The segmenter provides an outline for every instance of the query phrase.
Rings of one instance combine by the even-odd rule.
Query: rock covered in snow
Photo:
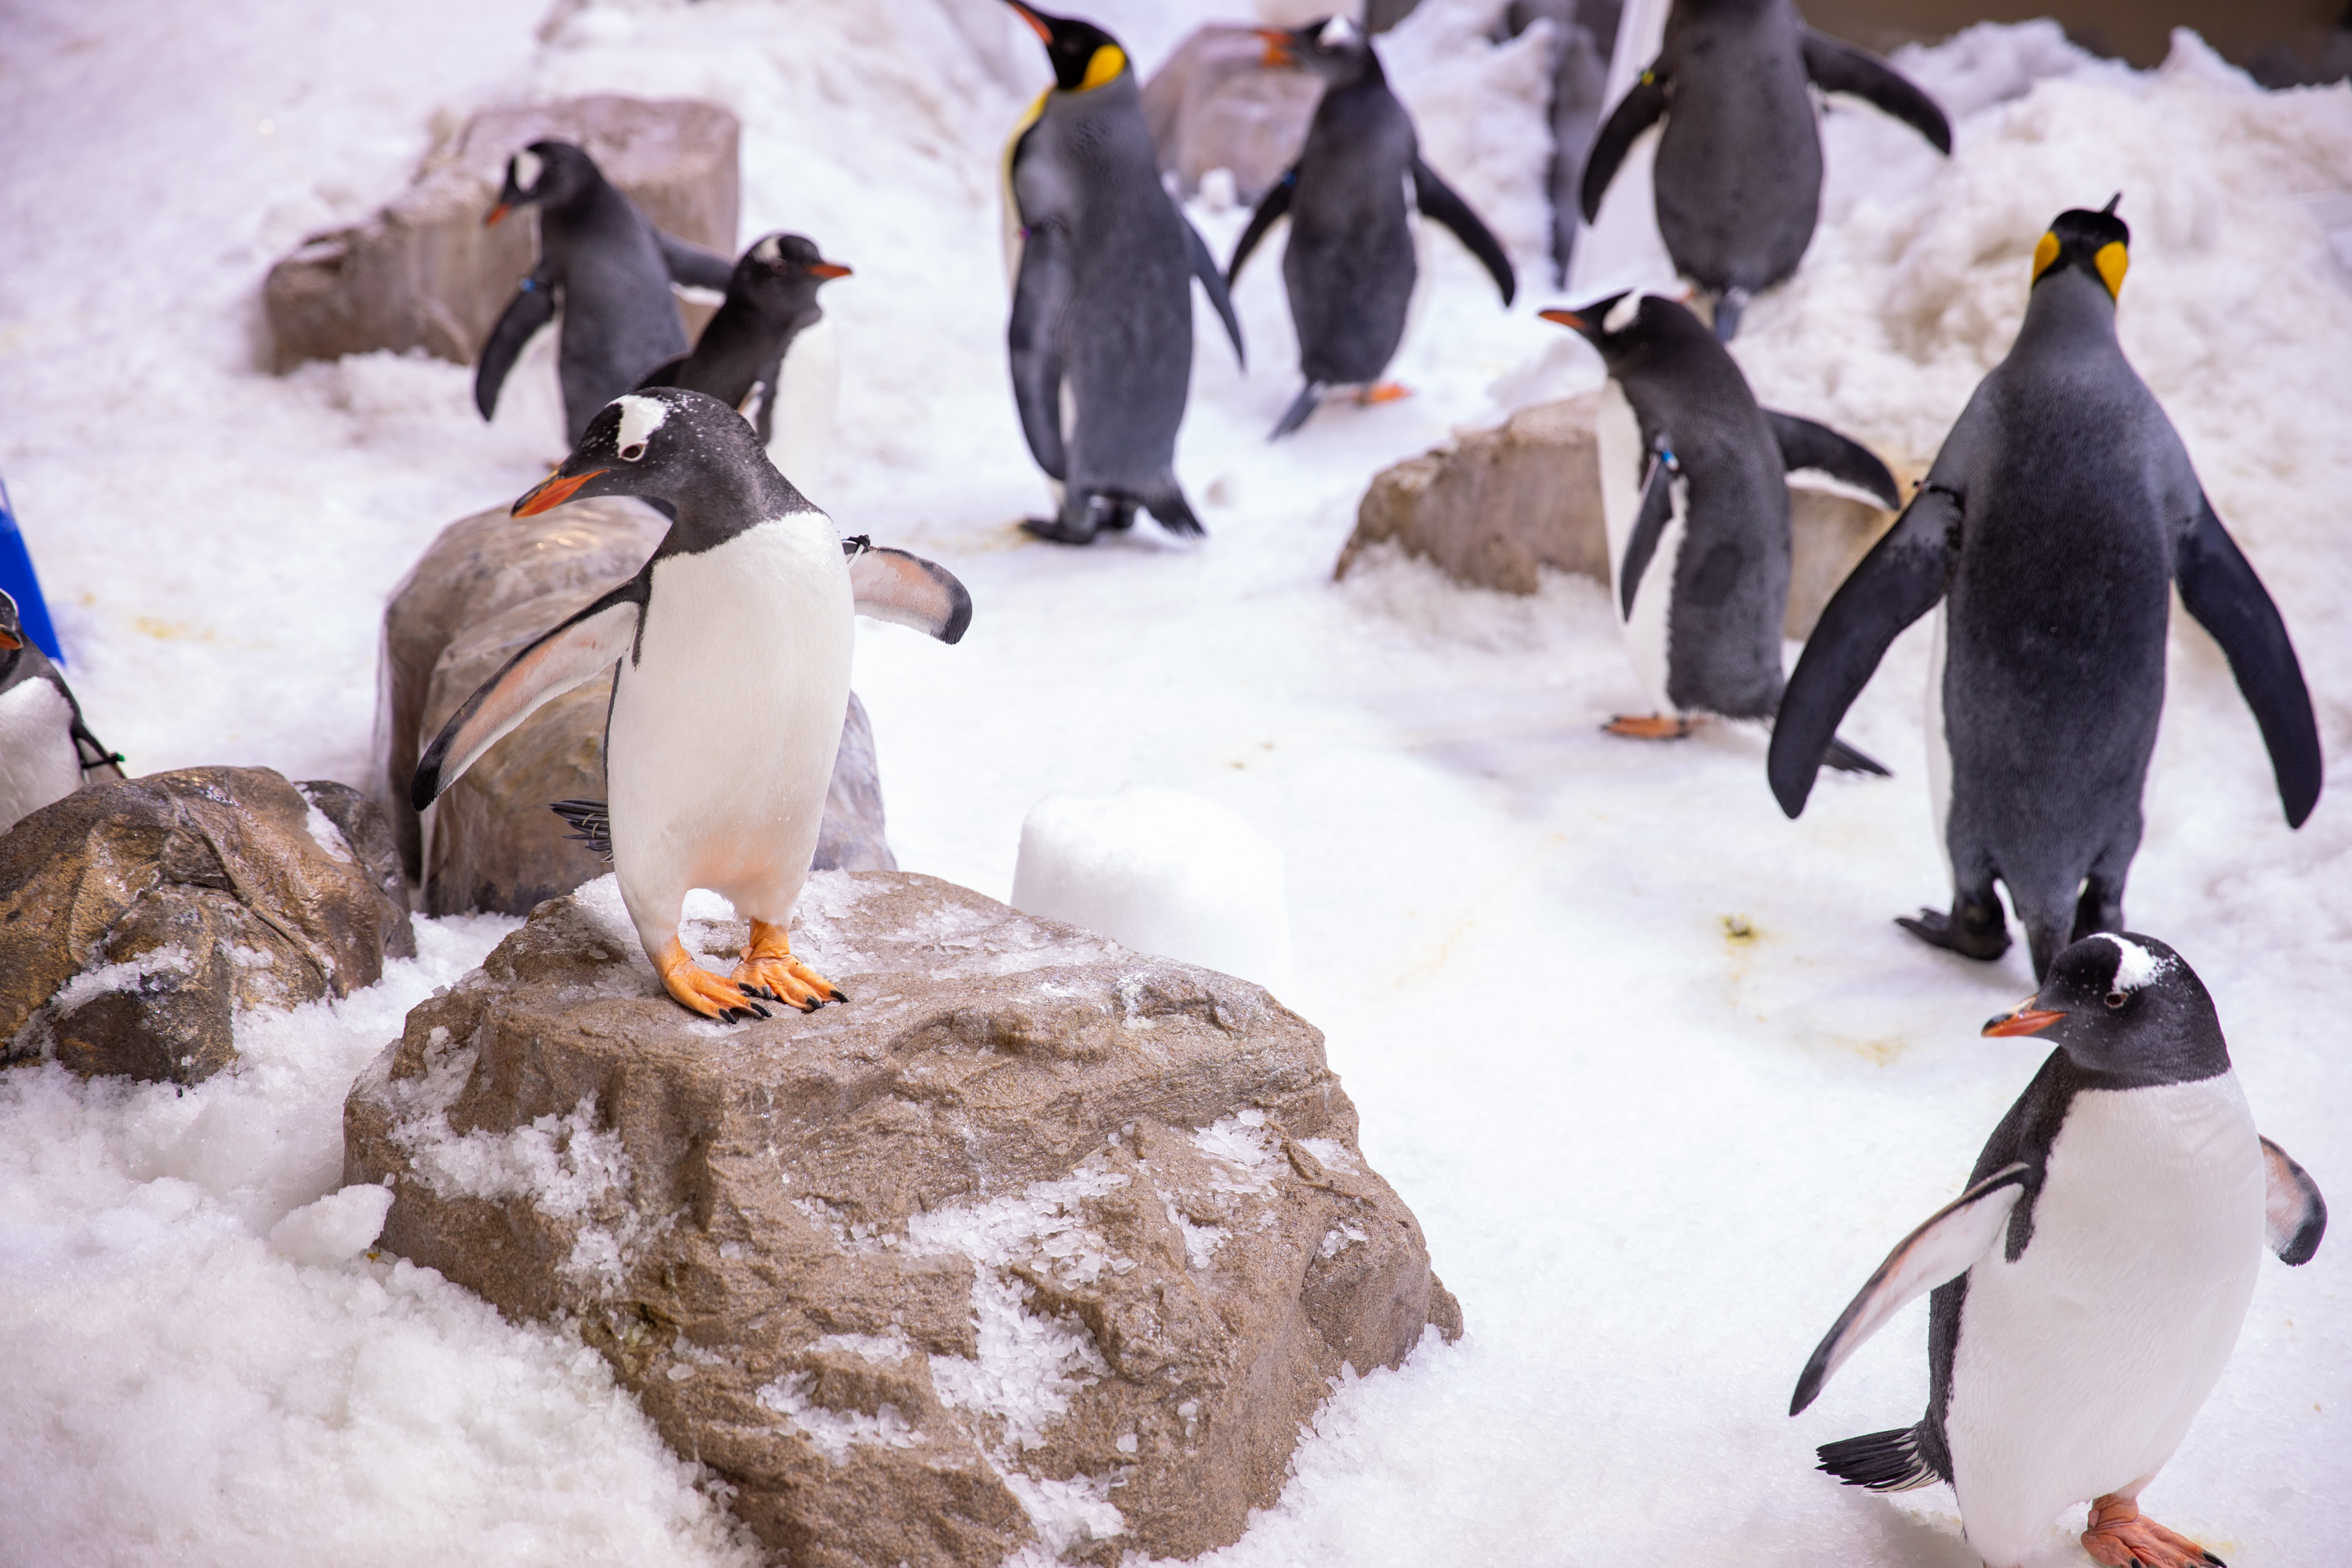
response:
[[[1251,984],[1138,953],[934,879],[896,873],[818,874],[803,899],[795,948],[850,994],[849,1004],[730,1028],[690,1018],[663,994],[607,880],[541,908],[468,978],[410,1013],[404,1034],[356,1083],[345,1108],[347,1184],[394,1180],[383,1245],[478,1290],[512,1317],[574,1316],[672,1445],[717,1470],[751,1530],[793,1564],[986,1565],[1033,1545],[1067,1560],[1115,1563],[1126,1551],[1183,1558],[1237,1539],[1251,1509],[1274,1503],[1294,1444],[1340,1369],[1399,1365],[1431,1324],[1458,1335],[1460,1310],[1433,1276],[1418,1223],[1355,1147],[1356,1117],[1313,1028]],[[732,918],[695,918],[683,940],[724,967],[745,931]]]
[[[272,267],[263,290],[276,370],[349,353],[416,348],[459,363],[469,363],[536,257],[536,216],[526,212],[492,228],[481,221],[498,195],[508,158],[534,141],[553,138],[581,144],[652,223],[681,239],[733,257],[740,200],[739,122],[729,110],[710,102],[599,95],[541,105],[503,107],[482,111],[427,157],[409,188],[362,225],[312,236]],[[683,304],[690,339],[711,308]]]
[[[1203,174],[1222,167],[1232,174],[1235,199],[1253,206],[1297,156],[1322,90],[1321,80],[1307,70],[1265,65],[1265,46],[1252,27],[1214,24],[1200,27],[1184,39],[1142,88],[1143,105],[1161,172],[1175,175],[1180,195],[1188,199],[1199,191]]]
[[[373,804],[344,784],[323,781],[294,784],[268,770],[207,766],[89,786],[28,816],[0,839],[0,1060],[58,1059],[77,1072],[196,1082],[235,1061],[234,1011],[344,996],[380,979],[386,956],[412,956],[416,949],[391,833]]]

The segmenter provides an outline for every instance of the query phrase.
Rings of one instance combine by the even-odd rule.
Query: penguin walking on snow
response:
[[[1032,455],[1058,488],[1059,513],[1023,525],[1037,536],[1062,543],[1087,544],[1103,529],[1128,529],[1140,505],[1173,535],[1202,533],[1172,471],[1173,448],[1188,397],[1192,350],[1191,279],[1199,279],[1241,356],[1242,337],[1223,279],[1206,246],[1161,184],[1137,83],[1126,55],[1114,37],[1087,21],[1050,16],[1017,0],[1007,1],[1043,41],[1056,79],[1015,126],[1004,160],[1008,258],[1014,293],[1007,342],[1019,415]]]
[[[761,237],[738,258],[727,286],[727,299],[704,329],[693,351],[667,361],[646,376],[639,386],[674,385],[703,393],[733,405],[751,423],[772,463],[797,485],[816,483],[829,443],[837,386],[837,363],[816,295],[823,283],[852,275],[850,268],[824,259],[814,243],[800,235],[776,233]]]
[[[529,340],[562,309],[558,373],[564,398],[567,438],[576,444],[598,410],[688,347],[670,283],[724,290],[733,271],[727,259],[660,232],[604,175],[587,153],[570,142],[541,140],[510,158],[500,195],[484,220],[494,226],[520,205],[540,208],[541,258],[489,333],[478,357],[475,387],[477,407],[487,421],[493,416],[503,383]]]
[[[1899,923],[1928,942],[1974,959],[1998,959],[2010,942],[1994,881],[2005,883],[2040,977],[2066,942],[2122,927],[2125,879],[2142,837],[2141,797],[2163,702],[2170,589],[2221,647],[2265,739],[2289,826],[2300,826],[2320,795],[2324,762],[2297,657],[2275,606],[2206,499],[2190,459],[2161,407],[2122,353],[2114,324],[2130,237],[2109,207],[2060,214],[2035,247],[2029,308],[2010,355],[1979,384],[1906,510],[1832,596],[1792,676],[1769,755],[1770,786],[1789,816],[1800,815],[1833,730],[1898,632],[1943,602],[1929,680],[1927,732],[1932,797],[1955,890],[1948,916],[1927,910]]]
[[[2059,953],[2038,995],[1983,1028],[1990,1036],[2045,1035],[2058,1046],[1987,1142],[1962,1195],[1905,1238],[1845,1310],[1802,1372],[1790,1413],[1801,1413],[1851,1353],[1906,1303],[1930,1289],[1930,1401],[1918,1424],[1822,1446],[1822,1468],[1851,1484],[1891,1491],[1946,1482],[1955,1486],[1967,1540],[1992,1568],[2018,1568],[2063,1508],[2090,1503],[2084,1548],[2110,1568],[2202,1568],[2221,1559],[2139,1514],[2136,1498],[2167,1463],[2224,1368],[2246,1315],[2264,1246],[2292,1267],[2313,1257],[2326,1230],[2326,1205],[2313,1179],[2253,1125],[2208,992],[2168,946],[2142,936],[2101,933]]]
[[[621,895],[655,970],[679,1004],[710,1017],[767,1016],[761,999],[814,1009],[842,994],[790,952],[788,920],[810,868],[849,695],[853,611],[914,626],[953,644],[971,616],[970,596],[947,571],[907,553],[842,542],[830,521],[767,461],[750,426],[729,405],[690,390],[655,388],[621,396],[596,416],[569,460],[513,508],[530,517],[577,497],[640,495],[673,517],[672,528],[641,572],[529,645],[457,710],[421,759],[410,794],[421,812],[487,750],[544,702],[618,665],[605,736],[609,847]],[[720,892],[750,921],[750,942],[730,979],[702,969],[677,940],[684,895],[697,886]]]
[[[0,834],[29,814],[75,791],[90,778],[123,778],[121,755],[110,751],[91,733],[63,676],[26,632],[14,597],[0,590]]]
[[[1783,628],[1791,572],[1791,525],[1787,475],[1814,469],[1867,491],[1891,510],[1900,505],[1894,477],[1866,448],[1820,424],[1759,407],[1736,362],[1695,315],[1674,300],[1626,292],[1574,310],[1545,310],[1543,318],[1574,329],[1601,353],[1607,366],[1596,435],[1613,593],[1633,663],[1657,710],[1652,717],[1618,717],[1607,727],[1612,733],[1644,739],[1680,739],[1705,715],[1772,723],[1781,705]],[[1884,774],[1886,769],[1859,752],[1832,740],[1829,759],[1842,769]]]
[[[1413,122],[1389,86],[1370,38],[1341,16],[1291,30],[1262,29],[1269,66],[1302,65],[1326,83],[1298,159],[1263,197],[1234,250],[1225,276],[1229,290],[1244,261],[1276,220],[1287,216],[1291,225],[1282,270],[1299,346],[1305,386],[1269,435],[1275,440],[1300,427],[1331,385],[1355,385],[1360,402],[1382,402],[1404,395],[1402,388],[1379,381],[1404,334],[1419,275],[1414,211],[1449,227],[1491,273],[1507,307],[1516,296],[1512,263],[1474,210],[1421,159]]]
[[[1662,117],[1667,121],[1655,155],[1654,191],[1658,228],[1677,269],[1717,296],[1714,325],[1724,342],[1733,338],[1748,298],[1791,275],[1808,247],[1818,218],[1822,164],[1816,110],[1810,89],[1858,96],[1916,130],[1941,153],[1950,153],[1950,130],[1943,112],[1924,92],[1876,57],[1803,26],[1792,0],[1674,0],[1660,54],[1611,113],[1594,142],[1583,175],[1580,206],[1587,224],[1597,218],[1603,195],[1635,138]]]

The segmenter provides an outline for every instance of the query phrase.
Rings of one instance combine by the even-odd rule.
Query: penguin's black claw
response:
[[[842,1004],[846,1004],[849,1000],[846,994],[837,988],[829,988],[828,994],[831,1000],[835,1003]]]

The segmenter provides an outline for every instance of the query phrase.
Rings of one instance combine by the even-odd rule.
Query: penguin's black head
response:
[[[824,259],[814,242],[795,234],[772,233],[753,243],[738,260],[730,291],[738,289],[763,302],[793,309],[812,301],[816,289],[824,282],[854,275],[850,268]]]
[[[704,394],[675,387],[643,388],[616,398],[593,416],[573,452],[554,473],[515,502],[510,513],[517,518],[538,515],[567,501],[617,495],[639,497],[677,521],[695,520],[695,531],[728,533],[805,503],[769,462],[751,425],[733,407]]]
[[[1688,342],[1715,342],[1713,334],[1685,305],[1663,296],[1625,291],[1572,310],[1550,309],[1538,312],[1542,318],[1574,330],[1601,353],[1612,374],[1637,365],[1652,354]]]
[[[600,175],[595,163],[583,150],[569,142],[549,140],[535,142],[509,158],[503,184],[497,202],[484,217],[485,226],[494,226],[516,207],[528,205],[562,205],[588,189]]]
[[[1334,86],[1349,86],[1378,69],[1369,37],[1346,16],[1329,16],[1293,29],[1259,29],[1258,36],[1265,44],[1264,65],[1279,68],[1304,68]]]
[[[0,676],[13,669],[18,655],[28,640],[22,626],[18,606],[14,598],[4,590],[0,590]]]
[[[2084,1069],[2144,1084],[2189,1081],[2226,1072],[2231,1065],[2212,1000],[2196,974],[2169,945],[2143,935],[2099,933],[2074,942],[2057,955],[2040,991],[2016,1010],[1989,1021],[1981,1032],[1988,1036],[2040,1036],[2050,1039]]]
[[[1082,19],[1055,16],[1034,8],[1020,0],[1006,0],[1044,42],[1059,89],[1073,92],[1100,88],[1116,79],[1129,67],[1127,55],[1116,39],[1095,24]]]
[[[2033,259],[2032,284],[2038,288],[2044,279],[2074,268],[2097,280],[2112,300],[2117,299],[2128,262],[2129,229],[2115,213],[2120,193],[2098,212],[2073,208],[2059,215],[2037,244]]]

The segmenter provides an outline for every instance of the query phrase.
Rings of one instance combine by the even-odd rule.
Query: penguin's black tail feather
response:
[[[586,844],[591,850],[607,862],[613,859],[608,803],[603,800],[568,799],[551,804],[551,809],[568,823],[573,830],[566,837]]]
[[[1945,1479],[1922,1449],[1919,1426],[1860,1436],[1819,1446],[1820,1469],[1839,1478],[1845,1484],[1883,1491],[1912,1489]]]
[[[1298,429],[1316,410],[1325,389],[1324,384],[1308,380],[1268,436],[1269,442],[1280,439]]]
[[[1892,777],[1891,770],[1870,756],[1833,736],[1824,759],[1828,766],[1841,772]]]

